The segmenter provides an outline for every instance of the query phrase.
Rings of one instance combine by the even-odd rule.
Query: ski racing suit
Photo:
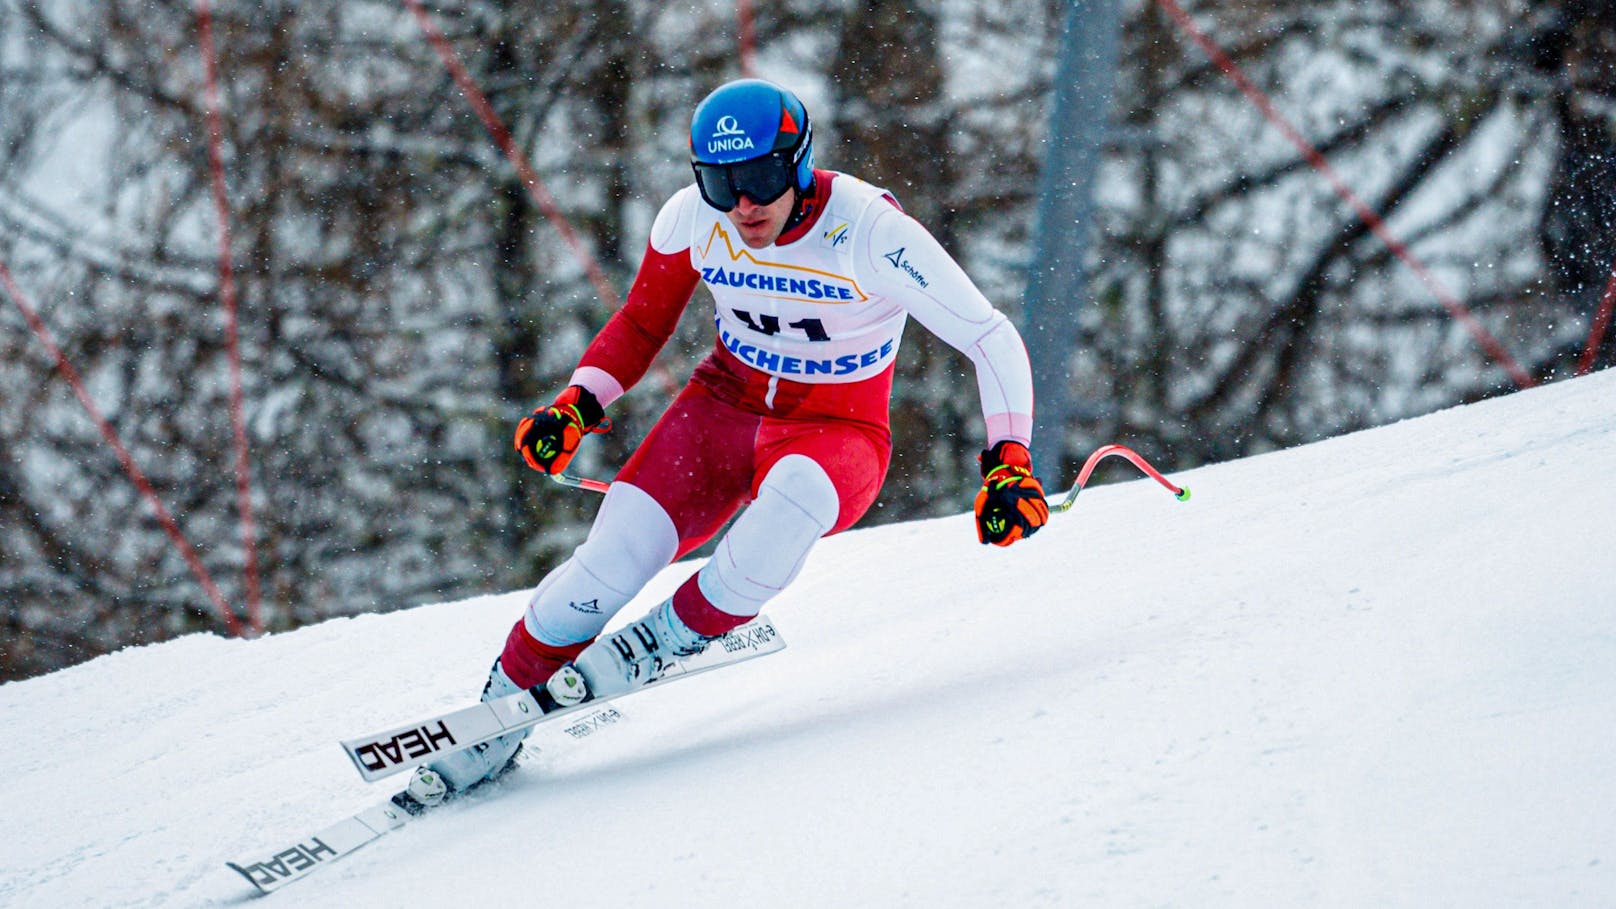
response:
[[[693,184],[672,196],[655,219],[645,257],[626,302],[590,344],[571,379],[607,406],[642,377],[672,334],[699,281],[709,286],[715,305],[716,345],[612,482],[585,543],[539,583],[501,658],[507,673],[522,687],[541,683],[558,661],[580,651],[661,569],[714,536],[737,510],[746,505],[707,563],[674,593],[674,612],[702,635],[719,635],[747,621],[796,577],[816,540],[854,524],[875,501],[890,460],[889,404],[900,337],[910,315],[974,363],[989,447],[1004,438],[1030,443],[1033,383],[1022,338],[933,237],[884,191],[845,174],[819,169],[802,217],[769,247],[755,250],[740,243],[725,215],[704,202]]]

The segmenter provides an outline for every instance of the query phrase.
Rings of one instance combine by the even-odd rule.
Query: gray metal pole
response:
[[[1033,368],[1036,402],[1033,454],[1037,471],[1051,488],[1071,478],[1061,476],[1068,430],[1076,413],[1067,363],[1076,339],[1078,310],[1088,302],[1086,260],[1093,234],[1095,178],[1105,144],[1118,61],[1121,20],[1121,0],[1072,0],[1067,9],[1053,89],[1044,169],[1040,179],[1035,246],[1029,269],[1022,330]]]

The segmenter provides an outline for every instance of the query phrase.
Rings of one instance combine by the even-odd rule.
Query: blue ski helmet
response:
[[[691,124],[691,161],[701,195],[709,205],[726,212],[734,209],[743,193],[756,204],[767,205],[777,200],[791,187],[805,193],[813,183],[812,129],[805,107],[791,91],[758,78],[728,82],[711,93],[696,107]]]

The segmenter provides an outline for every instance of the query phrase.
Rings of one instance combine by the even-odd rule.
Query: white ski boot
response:
[[[531,730],[524,729],[450,754],[417,770],[408,787],[412,796],[426,805],[436,804],[453,793],[462,792],[482,782],[496,778],[512,766],[523,741]],[[520,691],[519,687],[507,677],[500,663],[496,659],[481,695],[481,701],[487,701]]]
[[[514,767],[522,742],[532,730],[524,729],[450,754],[430,764],[417,768],[406,788],[407,794],[423,807],[431,807],[458,793],[499,777]],[[586,682],[569,663],[552,675],[545,685],[560,706],[571,706],[581,702],[588,696]],[[504,672],[500,662],[496,660],[482,693],[481,700],[486,702],[521,690]]]
[[[652,609],[646,616],[613,633],[594,642],[577,657],[572,664],[582,676],[590,696],[609,697],[649,684],[662,676],[668,667],[678,660],[701,652],[713,638],[701,635],[690,628],[674,613],[671,597]]]

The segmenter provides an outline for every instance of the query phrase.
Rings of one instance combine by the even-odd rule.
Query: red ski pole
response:
[[[1191,497],[1188,487],[1180,487],[1172,483],[1139,454],[1124,446],[1116,444],[1109,444],[1101,447],[1090,455],[1072,487],[1060,502],[1050,504],[1051,513],[1064,512],[1071,508],[1099,462],[1109,456],[1119,456],[1127,459],[1143,472],[1164,486],[1180,501],[1186,501]]]
[[[609,489],[610,483],[605,481],[562,474],[549,474],[551,480],[556,483],[567,487],[587,490],[603,494]]]
[[[1100,448],[1090,455],[1072,487],[1060,501],[1050,505],[1051,512],[1058,513],[1069,510],[1084,487],[1098,463],[1107,457],[1118,456],[1127,459],[1143,472],[1164,486],[1180,501],[1187,501],[1190,497],[1189,488],[1175,485],[1139,454],[1122,445],[1110,444]],[[550,475],[551,480],[560,485],[604,494],[609,489],[610,483],[604,481],[563,474]]]

